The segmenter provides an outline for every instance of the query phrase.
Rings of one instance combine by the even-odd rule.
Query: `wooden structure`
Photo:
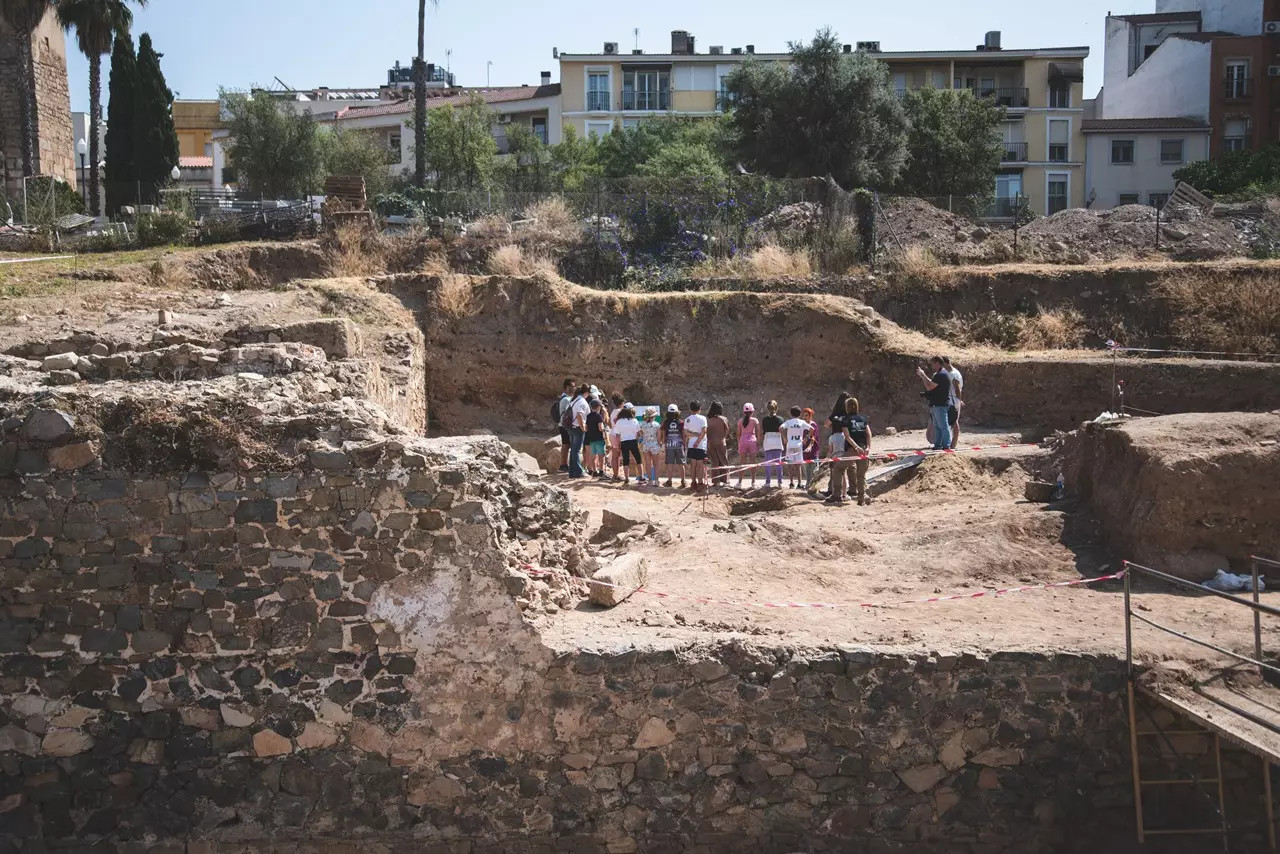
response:
[[[352,223],[376,228],[376,223],[373,211],[369,208],[365,181],[362,176],[330,176],[325,180],[324,191],[326,199],[323,206],[322,214],[327,225],[337,226]]]

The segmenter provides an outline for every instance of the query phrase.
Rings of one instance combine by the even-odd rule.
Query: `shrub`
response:
[[[185,214],[175,211],[162,211],[157,213],[139,215],[137,222],[137,235],[139,244],[144,247],[184,243],[192,224]]]
[[[1018,349],[1030,350],[1043,349],[1072,349],[1082,347],[1087,332],[1083,314],[1074,308],[1063,308],[1046,311],[1042,309],[1037,315],[1021,318],[1018,342]]]
[[[993,311],[947,317],[933,323],[932,333],[953,343],[963,346],[986,345],[1012,350],[1073,349],[1083,345],[1087,332],[1083,315],[1073,308],[1042,310],[1034,315],[1005,314]]]
[[[1215,277],[1211,280],[1189,273],[1171,275],[1162,279],[1153,290],[1155,296],[1167,303],[1172,318],[1171,329],[1177,345],[1190,349],[1272,354],[1280,352],[1280,280],[1266,270]]]
[[[58,178],[38,177],[26,181],[25,208],[23,194],[19,191],[10,202],[12,206],[15,220],[32,226],[50,226],[56,220],[66,215],[85,212],[84,202],[81,196],[71,184]]]
[[[489,214],[467,224],[467,236],[479,238],[505,238],[511,234],[511,225],[503,218],[493,214]]]
[[[473,314],[475,310],[475,295],[473,282],[469,276],[449,274],[441,277],[440,285],[437,294],[437,303],[441,313],[450,318],[459,319]]]
[[[588,230],[583,235],[579,243],[569,249],[560,263],[560,269],[564,278],[578,283],[602,287],[618,287],[630,261],[616,232]]]
[[[581,227],[578,219],[562,196],[550,196],[535,202],[525,209],[523,216],[536,221],[538,231],[567,239],[575,236]]]
[[[233,242],[241,238],[241,229],[235,220],[231,219],[206,218],[204,226],[200,233],[200,240],[205,243],[220,243]]]
[[[378,233],[368,226],[353,223],[349,223],[337,227],[328,240],[326,249],[330,259],[332,273],[337,276],[357,277],[371,275],[382,271],[384,263],[384,245]]]
[[[507,244],[497,248],[490,256],[487,262],[487,268],[492,274],[505,276],[556,275],[555,265],[547,256],[536,253],[526,253],[519,245]]]

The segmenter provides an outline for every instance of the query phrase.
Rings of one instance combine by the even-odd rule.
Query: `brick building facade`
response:
[[[1280,32],[1267,33],[1265,22],[1280,22],[1280,0],[1263,0],[1263,30],[1260,34],[1215,37],[1212,41],[1210,104],[1211,156],[1215,158],[1231,150],[1251,150],[1280,141]]]
[[[36,174],[55,175],[76,186],[76,165],[66,60],[66,44],[63,32],[51,11],[32,36],[32,49],[35,53],[36,133],[38,143],[34,152],[33,170]],[[19,76],[17,63],[26,59],[18,57],[13,33],[0,21],[0,179],[7,193],[20,195],[22,173],[20,96],[16,87]]]

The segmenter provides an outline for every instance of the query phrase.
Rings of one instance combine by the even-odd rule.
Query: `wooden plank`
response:
[[[1280,709],[1280,691],[1266,689],[1278,699],[1276,703],[1263,703],[1259,698],[1240,694],[1229,689],[1208,687],[1197,690],[1187,686],[1139,687],[1145,695],[1183,715],[1241,748],[1270,762],[1280,763],[1280,717],[1274,709]],[[1274,719],[1277,725],[1273,727],[1268,722]]]

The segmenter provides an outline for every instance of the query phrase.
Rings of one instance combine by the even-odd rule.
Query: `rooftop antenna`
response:
[[[291,87],[283,81],[277,76],[273,78],[284,90],[293,91],[292,87]]]
[[[633,33],[635,38],[635,48],[639,50],[638,43],[640,33],[640,29],[637,27],[633,29]]]
[[[451,61],[452,49],[446,49],[446,69],[447,73],[451,73]]]
[[[491,60],[487,62],[486,73],[486,88],[491,88],[491,68],[493,64]]]

